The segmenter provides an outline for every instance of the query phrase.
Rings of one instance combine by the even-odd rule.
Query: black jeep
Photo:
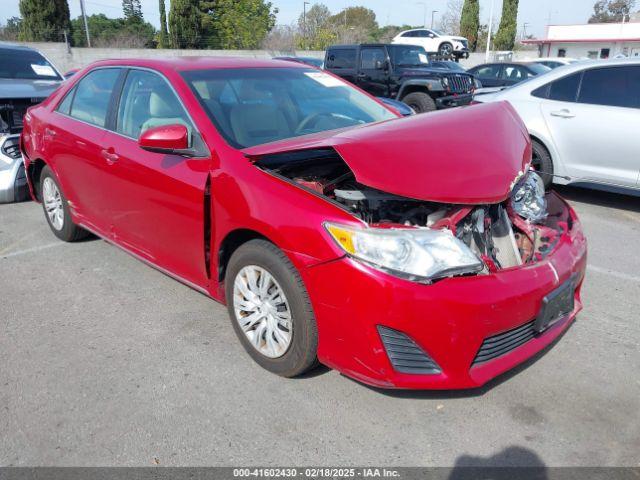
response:
[[[393,44],[364,44],[360,45],[338,45],[329,47],[326,52],[324,68],[329,71],[353,83],[374,96],[387,97],[402,101],[419,113],[463,105],[470,103],[475,87],[475,80],[473,76],[464,72],[454,72],[432,67],[427,52],[420,46]]]

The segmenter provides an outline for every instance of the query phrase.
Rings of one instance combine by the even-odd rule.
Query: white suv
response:
[[[443,56],[451,56],[469,58],[468,40],[463,37],[446,35],[436,30],[422,28],[403,31],[393,38],[392,43],[397,44],[421,45],[427,52],[434,52]]]

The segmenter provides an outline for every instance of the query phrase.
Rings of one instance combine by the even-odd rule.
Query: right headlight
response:
[[[480,272],[484,266],[481,260],[462,242],[448,230],[434,230],[426,228],[414,229],[370,228],[356,228],[326,222],[325,227],[339,246],[349,255],[385,272],[404,278],[416,281],[428,282],[435,279],[455,275]]]

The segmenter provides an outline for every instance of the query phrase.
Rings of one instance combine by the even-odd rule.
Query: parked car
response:
[[[301,63],[318,68],[322,69],[324,63],[322,58],[310,57],[285,56],[284,56],[279,57],[273,57],[273,59],[278,60],[292,61]]]
[[[468,40],[464,37],[447,35],[435,29],[418,28],[401,32],[392,39],[393,44],[417,45],[421,46],[428,52],[435,52],[439,55],[444,56],[453,56],[457,58],[469,58]]]
[[[511,86],[552,70],[550,68],[531,62],[526,63],[522,62],[518,63],[510,62],[499,62],[497,63],[489,63],[478,65],[469,69],[468,72],[474,75],[481,83],[483,87],[498,87]]]
[[[408,116],[413,115],[416,113],[413,109],[403,102],[384,97],[377,97],[380,101],[396,110],[403,116]]]
[[[605,63],[595,61],[578,63],[558,68],[549,73],[498,93],[479,96],[477,102],[497,102],[508,101],[516,110],[525,123],[533,141],[534,165],[543,175],[546,183],[578,184],[604,188],[622,187],[635,190],[639,189],[640,163],[639,158],[640,144],[637,136],[640,131],[640,60],[610,60]]]
[[[0,42],[0,203],[5,203],[26,200],[29,196],[23,163],[19,148],[19,134],[22,129],[23,117],[28,107],[41,102],[58,87],[62,80],[61,75],[51,63],[37,51],[27,47]]]
[[[536,59],[530,61],[547,67],[551,69],[557,68],[561,66],[568,65],[579,62],[581,60],[565,57],[545,57]]]
[[[439,68],[447,70],[450,70],[458,72],[468,72],[460,63],[454,61],[436,60],[432,60],[430,65],[434,68]]]
[[[351,82],[372,95],[386,97],[402,101],[419,113],[468,104],[471,100],[475,86],[473,76],[463,73],[445,71],[431,66],[426,51],[420,46],[406,45],[364,44],[362,45],[337,45],[329,47],[326,52],[325,65],[326,70]]]
[[[537,174],[529,170],[531,145],[524,126],[507,102],[456,109],[436,115],[399,118],[376,100],[335,76],[294,62],[210,57],[99,61],[77,74],[49,99],[26,113],[22,142],[30,187],[56,237],[75,241],[91,231],[186,284],[227,305],[233,327],[246,352],[266,370],[288,377],[299,375],[321,362],[365,383],[387,388],[466,388],[481,385],[547,347],[566,330],[581,307],[580,292],[586,264],[586,245],[576,213],[554,192],[545,193]]]

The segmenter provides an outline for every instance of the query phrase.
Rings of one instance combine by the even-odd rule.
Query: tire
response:
[[[402,98],[402,101],[408,105],[416,111],[416,113],[424,113],[431,112],[436,110],[436,106],[435,102],[427,93],[423,92],[412,92]]]
[[[68,202],[61,189],[55,176],[49,167],[45,166],[42,171],[40,177],[40,192],[43,209],[47,222],[55,236],[64,241],[71,242],[79,240],[88,236],[88,232],[75,224],[71,219]],[[48,210],[52,208],[53,203],[46,201],[45,196],[48,196],[53,187],[58,194],[52,193],[56,199],[56,212],[59,214],[52,219]],[[45,195],[45,188],[47,188],[47,192]]]
[[[244,348],[254,361],[268,371],[284,377],[296,377],[317,366],[317,353],[318,337],[316,321],[306,289],[298,272],[283,252],[267,240],[256,239],[244,243],[232,255],[227,266],[225,278],[226,302],[233,327]],[[275,283],[272,287],[279,287],[284,295],[284,302],[276,302],[269,304],[267,309],[277,305],[277,313],[289,312],[290,318],[289,334],[290,338],[287,348],[277,356],[267,355],[254,346],[255,339],[259,337],[258,343],[267,349],[267,336],[271,336],[271,342],[285,331],[278,323],[279,330],[272,335],[270,330],[261,331],[261,335],[255,335],[263,325],[267,325],[269,321],[265,315],[248,328],[254,333],[251,339],[241,326],[237,309],[243,310],[239,305],[246,305],[242,292],[236,289],[236,280],[242,283],[244,273],[255,268],[261,269],[271,275]],[[240,319],[249,319],[248,311],[240,311]],[[266,292],[273,294],[273,289]],[[257,312],[258,317],[264,314]],[[284,345],[286,341],[277,344]]]
[[[453,46],[450,42],[444,42],[439,46],[438,50],[438,54],[441,56],[449,56],[453,54],[454,53]]]
[[[545,188],[549,188],[553,182],[553,178],[552,174],[554,173],[553,162],[551,157],[546,147],[536,140],[532,140],[532,147],[533,153],[532,166],[540,175],[544,183]]]

